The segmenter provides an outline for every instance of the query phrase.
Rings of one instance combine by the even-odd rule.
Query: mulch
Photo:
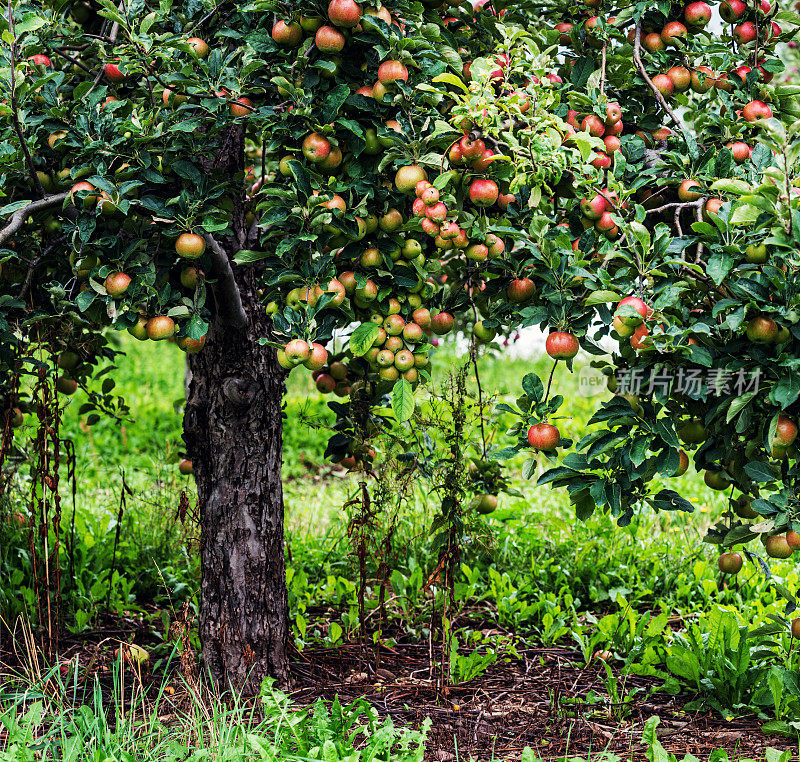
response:
[[[687,752],[705,760],[714,749],[725,749],[732,760],[749,757],[763,760],[766,747],[797,752],[797,744],[781,736],[763,734],[756,716],[726,720],[711,710],[687,711],[686,704],[696,696],[674,696],[658,690],[661,679],[629,675],[624,681],[613,661],[609,662],[618,683],[621,700],[616,703],[607,696],[605,667],[598,660],[586,665],[579,651],[563,648],[516,648],[517,657],[500,658],[479,676],[463,685],[442,685],[430,671],[431,653],[426,643],[402,643],[392,647],[366,648],[357,643],[328,648],[307,648],[292,655],[290,696],[297,705],[308,705],[321,698],[349,703],[364,697],[383,716],[390,716],[395,724],[420,727],[427,716],[433,722],[427,737],[427,762],[443,762],[461,759],[518,759],[524,747],[531,747],[542,760],[595,757],[600,752],[627,760],[644,758],[643,730],[645,722],[654,715],[660,719],[657,734],[664,747],[681,759]],[[120,641],[153,646],[152,631],[139,620],[120,618],[93,632],[63,637],[60,659],[78,658],[96,674],[109,678],[113,646]],[[17,661],[18,654],[0,653],[0,673]],[[174,680],[177,693],[169,703],[182,704],[180,680]],[[164,675],[149,674],[144,682],[159,686]],[[641,689],[627,703],[622,699],[635,688]],[[434,653],[434,663],[442,656]]]
[[[626,706],[610,701],[605,688],[606,670],[598,661],[586,666],[580,653],[570,649],[550,648],[517,649],[519,657],[496,662],[485,672],[465,685],[440,687],[431,679],[429,647],[424,644],[406,644],[380,649],[380,662],[376,668],[376,651],[356,645],[322,649],[307,649],[296,655],[290,667],[295,685],[290,695],[299,704],[308,704],[321,697],[331,700],[338,695],[342,702],[364,697],[382,714],[391,716],[394,723],[420,726],[426,716],[434,722],[428,735],[428,759],[440,762],[473,756],[485,760],[493,758],[518,759],[525,746],[531,747],[543,760],[582,757],[603,752],[629,759],[643,759],[642,731],[648,718],[659,716],[657,735],[663,746],[679,758],[689,752],[704,760],[715,749],[724,748],[732,759],[743,757],[763,758],[766,747],[797,751],[797,745],[782,736],[764,735],[756,717],[739,717],[728,721],[711,711],[687,711],[684,707],[693,696],[674,696],[656,690],[663,680],[629,675],[625,682],[626,689],[642,688]]]

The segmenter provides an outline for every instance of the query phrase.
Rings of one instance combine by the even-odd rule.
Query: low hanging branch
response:
[[[10,220],[9,224],[0,231],[0,246],[17,232],[22,226],[26,219],[36,212],[56,206],[60,204],[71,195],[68,191],[63,193],[46,196],[39,200],[30,202],[13,213]]]
[[[662,94],[654,84],[647,72],[645,67],[641,59],[641,22],[637,22],[635,29],[635,34],[633,56],[634,65],[653,93],[658,103],[670,117],[681,132],[688,143],[690,142],[690,135],[685,125],[670,106]]]
[[[208,245],[211,258],[218,281],[214,290],[217,309],[217,316],[220,321],[235,328],[244,329],[247,324],[247,317],[243,306],[240,292],[235,280],[228,256],[216,240],[209,234],[204,234],[204,238]]]

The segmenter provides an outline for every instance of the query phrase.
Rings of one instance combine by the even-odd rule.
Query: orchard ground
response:
[[[584,523],[575,520],[565,493],[513,478],[519,496],[501,495],[498,510],[487,519],[470,513],[471,541],[464,551],[451,622],[455,648],[451,654],[429,640],[431,617],[440,616],[442,595],[430,584],[434,560],[427,529],[437,494],[424,486],[395,518],[384,623],[380,625],[374,572],[367,593],[369,640],[382,640],[382,649],[367,648],[359,642],[355,561],[348,538],[347,502],[360,479],[325,461],[323,454],[331,416],[307,374],[293,373],[287,385],[284,465],[290,601],[294,643],[292,700],[303,706],[320,697],[351,703],[364,696],[399,727],[433,718],[426,745],[428,758],[515,758],[527,745],[544,759],[606,750],[627,758],[649,748],[643,736],[647,718],[660,717],[660,739],[671,752],[705,755],[719,746],[735,758],[760,756],[766,746],[796,749],[790,737],[765,734],[760,726],[791,734],[799,697],[769,692],[770,669],[796,669],[798,657],[787,635],[745,635],[786,605],[752,560],[734,581],[719,578],[716,549],[702,543],[704,528],[720,519],[727,506],[727,493],[711,492],[693,470],[682,478],[681,492],[695,504],[700,523],[681,514],[641,514],[623,531],[601,514]],[[138,708],[167,733],[195,733],[194,746],[208,733],[221,745],[239,743],[218,729],[245,721],[265,733],[264,720],[245,720],[220,703],[206,718],[217,731],[190,722],[176,731],[175,717],[200,715],[191,686],[197,637],[192,630],[199,580],[192,480],[179,475],[185,356],[166,342],[147,348],[123,335],[117,383],[136,419],[120,425],[106,419],[89,428],[78,413],[79,395],[67,408],[64,427],[78,450],[74,565],[77,590],[67,583],[68,633],[60,641],[60,660],[80,669],[31,667],[31,651],[20,642],[15,653],[3,653],[3,662],[29,682],[12,680],[0,698],[7,723],[42,686],[42,676],[63,674],[67,684],[37,729],[44,739],[74,734],[70,703],[92,703],[92,681],[134,701],[145,686],[161,700]],[[513,402],[526,371],[549,372],[550,361],[539,355],[540,338],[529,333],[517,345],[512,359],[486,352],[480,361],[481,384]],[[578,394],[577,377],[560,364],[553,382],[567,400],[562,432],[580,438],[598,399]],[[3,614],[9,622],[23,612],[26,580],[23,552],[3,542]],[[466,358],[451,344],[436,353],[434,389]],[[120,642],[139,644],[149,652],[143,665],[119,664],[116,650]],[[772,563],[774,578],[795,590],[800,578],[793,560]],[[12,722],[0,748],[20,738]],[[447,688],[435,685],[444,656]],[[390,521],[378,516],[376,531],[379,542]],[[65,489],[65,528],[69,531],[71,503]],[[122,484],[130,489],[120,515]],[[122,515],[121,532],[115,544],[117,518]]]

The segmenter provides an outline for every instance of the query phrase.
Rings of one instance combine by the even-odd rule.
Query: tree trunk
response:
[[[246,694],[256,694],[264,677],[273,676],[283,685],[288,678],[286,655],[288,608],[285,579],[282,488],[281,484],[283,371],[278,365],[274,349],[259,345],[256,340],[269,335],[270,323],[258,298],[253,270],[241,268],[235,275],[248,323],[243,330],[217,321],[209,331],[204,349],[191,357],[188,401],[184,421],[184,439],[193,465],[199,500],[202,575],[200,614],[200,634],[204,666],[223,688],[231,687]]]

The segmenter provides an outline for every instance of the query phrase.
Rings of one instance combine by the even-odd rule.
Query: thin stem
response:
[[[689,133],[682,121],[675,113],[669,105],[663,95],[654,84],[652,80],[647,73],[646,69],[641,59],[641,22],[637,22],[635,29],[635,35],[633,55],[633,61],[635,66],[646,83],[653,93],[657,101],[670,117],[683,134],[688,143]]]
[[[555,371],[559,361],[556,359],[552,367],[549,375],[547,387],[545,396],[544,401],[546,402],[549,398],[552,383]]]
[[[38,177],[33,160],[25,139],[19,119],[15,82],[16,57],[17,43],[13,13],[12,0],[8,1],[8,18],[9,30],[14,38],[10,48],[10,67],[9,71],[10,81],[10,103],[14,128],[23,151],[33,185],[40,197],[44,198],[46,194]]]

